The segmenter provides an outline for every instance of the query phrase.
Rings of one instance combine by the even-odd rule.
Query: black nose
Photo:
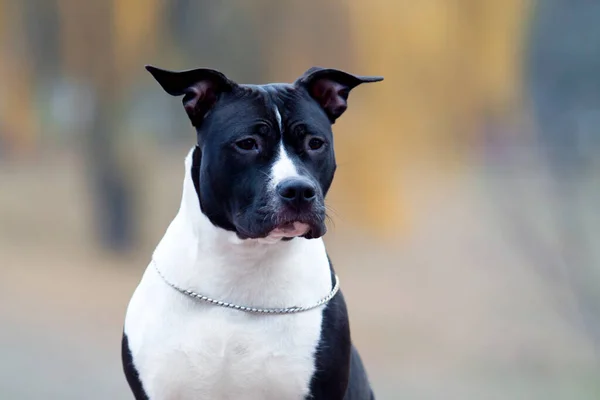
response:
[[[276,190],[282,202],[295,207],[301,207],[309,205],[316,199],[316,188],[311,182],[306,179],[300,178],[290,178],[281,182],[277,185]]]

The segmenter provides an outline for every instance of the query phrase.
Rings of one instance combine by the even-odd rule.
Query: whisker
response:
[[[335,220],[330,216],[331,215],[325,214],[325,215],[325,220],[331,224],[333,228],[334,227],[336,226]]]
[[[259,170],[260,173],[264,175],[264,176],[268,178],[269,182],[272,178],[267,172],[260,170]]]

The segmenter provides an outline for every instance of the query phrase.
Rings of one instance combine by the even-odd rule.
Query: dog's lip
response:
[[[281,238],[288,237],[295,237],[305,235],[311,228],[310,224],[304,222],[298,221],[294,221],[290,222],[286,222],[277,226],[272,230],[271,230],[267,236],[272,238],[281,237]]]

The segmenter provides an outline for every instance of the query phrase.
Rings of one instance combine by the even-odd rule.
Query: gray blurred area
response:
[[[349,306],[353,335],[371,376],[378,399],[590,400],[600,398],[600,133],[600,5],[590,0],[385,2],[268,0],[223,2],[180,0],[79,1],[75,0],[0,0],[0,399],[131,399],[120,365],[120,339],[126,306],[156,244],[179,207],[184,157],[195,138],[177,99],[167,97],[142,68],[146,62],[177,70],[201,66],[219,69],[240,82],[290,81],[314,64],[386,76],[381,86],[353,92],[348,112],[334,127],[339,168],[330,199],[332,223],[325,238]]]

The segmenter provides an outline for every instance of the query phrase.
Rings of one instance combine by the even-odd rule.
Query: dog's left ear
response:
[[[218,99],[223,92],[231,91],[237,84],[229,79],[222,73],[211,69],[196,69],[178,72],[161,69],[150,65],[146,65],[146,70],[148,70],[166,92],[174,96],[179,96],[183,95],[183,104],[187,114],[193,126],[199,127],[205,116]]]
[[[303,74],[294,84],[298,87],[304,87],[308,92],[321,106],[333,124],[337,118],[341,116],[346,109],[349,93],[352,89],[361,84],[366,83],[382,81],[384,77],[376,76],[357,76],[340,70],[317,67],[312,67]]]

